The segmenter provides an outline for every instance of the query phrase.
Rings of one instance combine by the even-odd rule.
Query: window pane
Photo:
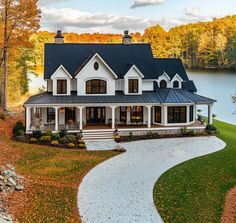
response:
[[[55,109],[53,108],[47,108],[47,122],[50,123],[55,122]]]
[[[129,93],[138,93],[139,91],[139,84],[138,79],[130,79],[129,82]]]
[[[186,123],[186,106],[182,106],[184,107],[168,107],[168,123]]]
[[[86,84],[86,93],[89,94],[106,94],[107,92],[107,85],[106,81],[95,79],[93,80],[87,81]]]
[[[66,94],[67,92],[67,80],[57,80],[57,94]]]
[[[155,122],[160,123],[161,123],[162,115],[161,111],[161,107],[160,106],[156,106],[155,109]]]
[[[131,123],[142,123],[143,121],[143,107],[141,106],[133,106],[135,107],[131,107]]]
[[[192,106],[190,106],[190,122],[194,121],[194,118],[193,115],[194,117],[193,113],[194,107]]]

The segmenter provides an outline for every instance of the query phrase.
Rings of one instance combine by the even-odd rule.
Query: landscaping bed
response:
[[[164,221],[165,222],[178,223],[221,222],[224,207],[225,197],[229,190],[236,185],[236,139],[235,134],[236,130],[236,126],[218,121],[213,121],[218,130],[217,136],[221,139],[226,142],[227,146],[224,150],[210,155],[194,159],[181,164],[171,169],[162,175],[155,185],[153,195],[155,204]]]

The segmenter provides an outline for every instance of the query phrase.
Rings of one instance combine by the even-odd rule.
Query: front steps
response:
[[[100,131],[94,130],[85,130],[87,131],[83,131],[83,139],[85,142],[88,141],[109,141],[114,140],[114,131],[112,130],[104,130]]]

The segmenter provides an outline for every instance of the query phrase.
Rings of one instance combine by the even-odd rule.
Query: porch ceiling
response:
[[[53,96],[52,93],[42,93],[31,97],[26,101],[25,105],[50,105],[83,104],[183,104],[192,103],[211,104],[217,101],[203,96],[195,94],[185,90],[179,89],[158,89],[160,90],[143,92],[142,95],[124,95],[124,93],[120,91],[116,92],[116,95],[110,96],[104,96],[100,95],[94,96],[78,96],[75,91],[69,96]]]

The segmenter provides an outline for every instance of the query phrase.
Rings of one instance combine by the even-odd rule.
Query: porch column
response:
[[[168,123],[168,107],[165,105],[163,105],[163,115],[162,113],[163,117],[163,126],[166,126]]]
[[[146,106],[148,110],[148,128],[151,128],[151,112],[152,106]]]
[[[26,107],[26,131],[30,131],[31,119],[31,107]]]
[[[213,124],[213,120],[212,113],[213,104],[209,104],[208,107],[208,124],[211,124],[209,125]]]
[[[78,107],[80,112],[80,117],[79,122],[80,120],[79,125],[79,129],[82,130],[83,128],[83,108],[85,107]]]
[[[186,117],[186,122],[189,123],[190,121],[190,105],[188,105],[186,111],[187,112]]]
[[[115,112],[116,106],[111,106],[112,110],[112,129],[115,129]]]
[[[59,130],[58,125],[58,113],[59,107],[54,107],[55,111],[55,131],[58,131]]]

